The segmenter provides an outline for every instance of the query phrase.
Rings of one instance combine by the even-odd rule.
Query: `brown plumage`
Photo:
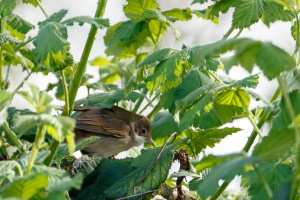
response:
[[[83,106],[81,107],[75,107],[73,111],[81,111],[82,113],[77,117],[76,121],[76,125],[74,130],[76,135],[75,139],[77,143],[91,136],[99,136],[100,138],[83,149],[83,152],[92,155],[103,157],[108,157],[142,144],[146,141],[150,143],[155,146],[151,136],[151,128],[149,120],[146,117],[132,113],[122,108],[115,106],[109,109],[104,108]]]

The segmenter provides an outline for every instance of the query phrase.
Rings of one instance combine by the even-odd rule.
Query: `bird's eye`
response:
[[[146,132],[146,129],[143,128],[142,130],[142,134],[146,134],[147,130]]]

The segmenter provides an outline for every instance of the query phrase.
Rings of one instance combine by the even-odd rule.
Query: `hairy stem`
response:
[[[232,26],[225,34],[222,39],[224,40],[228,38],[233,31],[234,29]]]
[[[67,84],[64,70],[62,70],[60,71],[61,75],[61,76],[63,87],[65,99],[65,104],[64,109],[62,115],[64,116],[68,116],[68,113],[70,113],[69,101],[69,97],[68,88]]]
[[[76,96],[78,90],[84,73],[86,68],[86,66],[90,52],[94,42],[97,31],[97,27],[96,26],[92,26],[86,43],[83,52],[82,56],[80,60],[74,76],[75,77],[72,81],[70,88],[69,101],[70,111],[74,110],[73,109]],[[104,13],[107,1],[108,0],[99,0],[98,3],[97,9],[95,15],[95,17],[102,17]],[[68,115],[70,114],[69,112]]]
[[[3,83],[3,78],[2,80],[3,76],[3,50],[1,45],[0,48],[0,90],[2,89]],[[5,25],[6,19],[5,17],[1,17],[0,22],[0,33],[3,34],[4,32]]]
[[[33,72],[33,70],[30,72],[29,72],[22,82],[19,84],[13,92],[12,94],[15,95],[24,84],[26,82]]]

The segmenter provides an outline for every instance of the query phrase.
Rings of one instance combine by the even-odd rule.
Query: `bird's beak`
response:
[[[152,146],[156,147],[156,146],[152,138],[150,137],[151,138],[147,138],[147,140]]]

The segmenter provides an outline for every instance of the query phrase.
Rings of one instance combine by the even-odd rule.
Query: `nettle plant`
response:
[[[299,1],[288,0],[212,0],[205,10],[180,9],[162,10],[156,0],[128,0],[122,9],[128,20],[112,24],[102,17],[106,7],[106,0],[99,0],[94,17],[82,16],[66,19],[67,10],[60,10],[48,17],[39,0],[0,0],[0,114],[0,150],[1,154],[0,169],[0,199],[62,199],[66,198],[79,199],[149,199],[158,194],[170,199],[173,192],[177,191],[176,199],[183,199],[189,196],[198,199],[216,199],[227,195],[224,191],[235,176],[241,176],[242,193],[232,196],[254,199],[294,199],[298,198],[300,169],[300,136],[299,119],[300,111],[299,72]],[[143,150],[133,158],[117,159],[87,159],[80,162],[70,155],[96,138],[90,138],[75,146],[74,141],[74,120],[70,115],[74,106],[83,104],[108,108],[116,104],[137,113],[145,113],[146,109],[152,125],[153,137],[158,147]],[[195,17],[217,22],[220,13],[227,13],[229,9],[233,10],[232,23],[224,37],[215,43],[190,46],[183,45],[181,50],[162,46],[161,39],[168,29],[173,30],[174,36],[179,39],[180,34],[175,25],[177,21],[188,21]],[[278,20],[291,22],[291,34],[296,42],[293,56],[273,43],[239,37],[241,32],[260,20],[268,26]],[[238,153],[219,156],[201,154],[207,147],[213,147],[228,135],[239,132],[241,128],[223,126],[238,118],[247,118],[253,126],[253,130],[243,148]],[[68,40],[68,27],[75,23],[90,24],[91,28],[80,60],[76,62],[72,57]],[[42,10],[47,19],[34,25],[14,13],[14,8],[23,2]],[[265,100],[252,90],[258,85],[260,76],[264,76],[269,80],[277,79],[279,86],[270,101]],[[41,91],[37,86],[26,80],[34,73],[55,74],[58,81],[49,85],[47,91]],[[97,31],[105,32],[104,40],[106,57],[89,58]],[[14,91],[10,88],[8,72],[14,67],[21,67],[27,74],[24,80]],[[227,74],[233,66],[239,66],[249,72],[249,76],[240,80],[225,79],[216,72],[224,70]],[[33,110],[13,108],[10,102],[18,95],[32,105]],[[86,66],[99,66],[99,80],[91,82],[93,76],[85,73]],[[79,87],[86,87],[90,93],[86,98],[75,101]],[[180,170],[175,173],[168,173],[175,160],[179,160]],[[262,106],[250,110],[249,105],[251,100],[263,102]],[[54,98],[64,101],[63,110],[51,103]],[[261,128],[265,123],[270,125],[269,131],[262,137]],[[191,4],[207,4],[208,0],[194,0]],[[37,35],[30,37],[27,33],[33,29],[38,29]],[[252,75],[252,70],[256,65],[262,73]],[[50,97],[47,92],[56,89],[55,97]],[[70,168],[62,163],[73,163]],[[184,181],[184,177],[190,177],[188,182]],[[24,84],[30,89],[22,89]],[[257,137],[259,143],[253,143]]]

